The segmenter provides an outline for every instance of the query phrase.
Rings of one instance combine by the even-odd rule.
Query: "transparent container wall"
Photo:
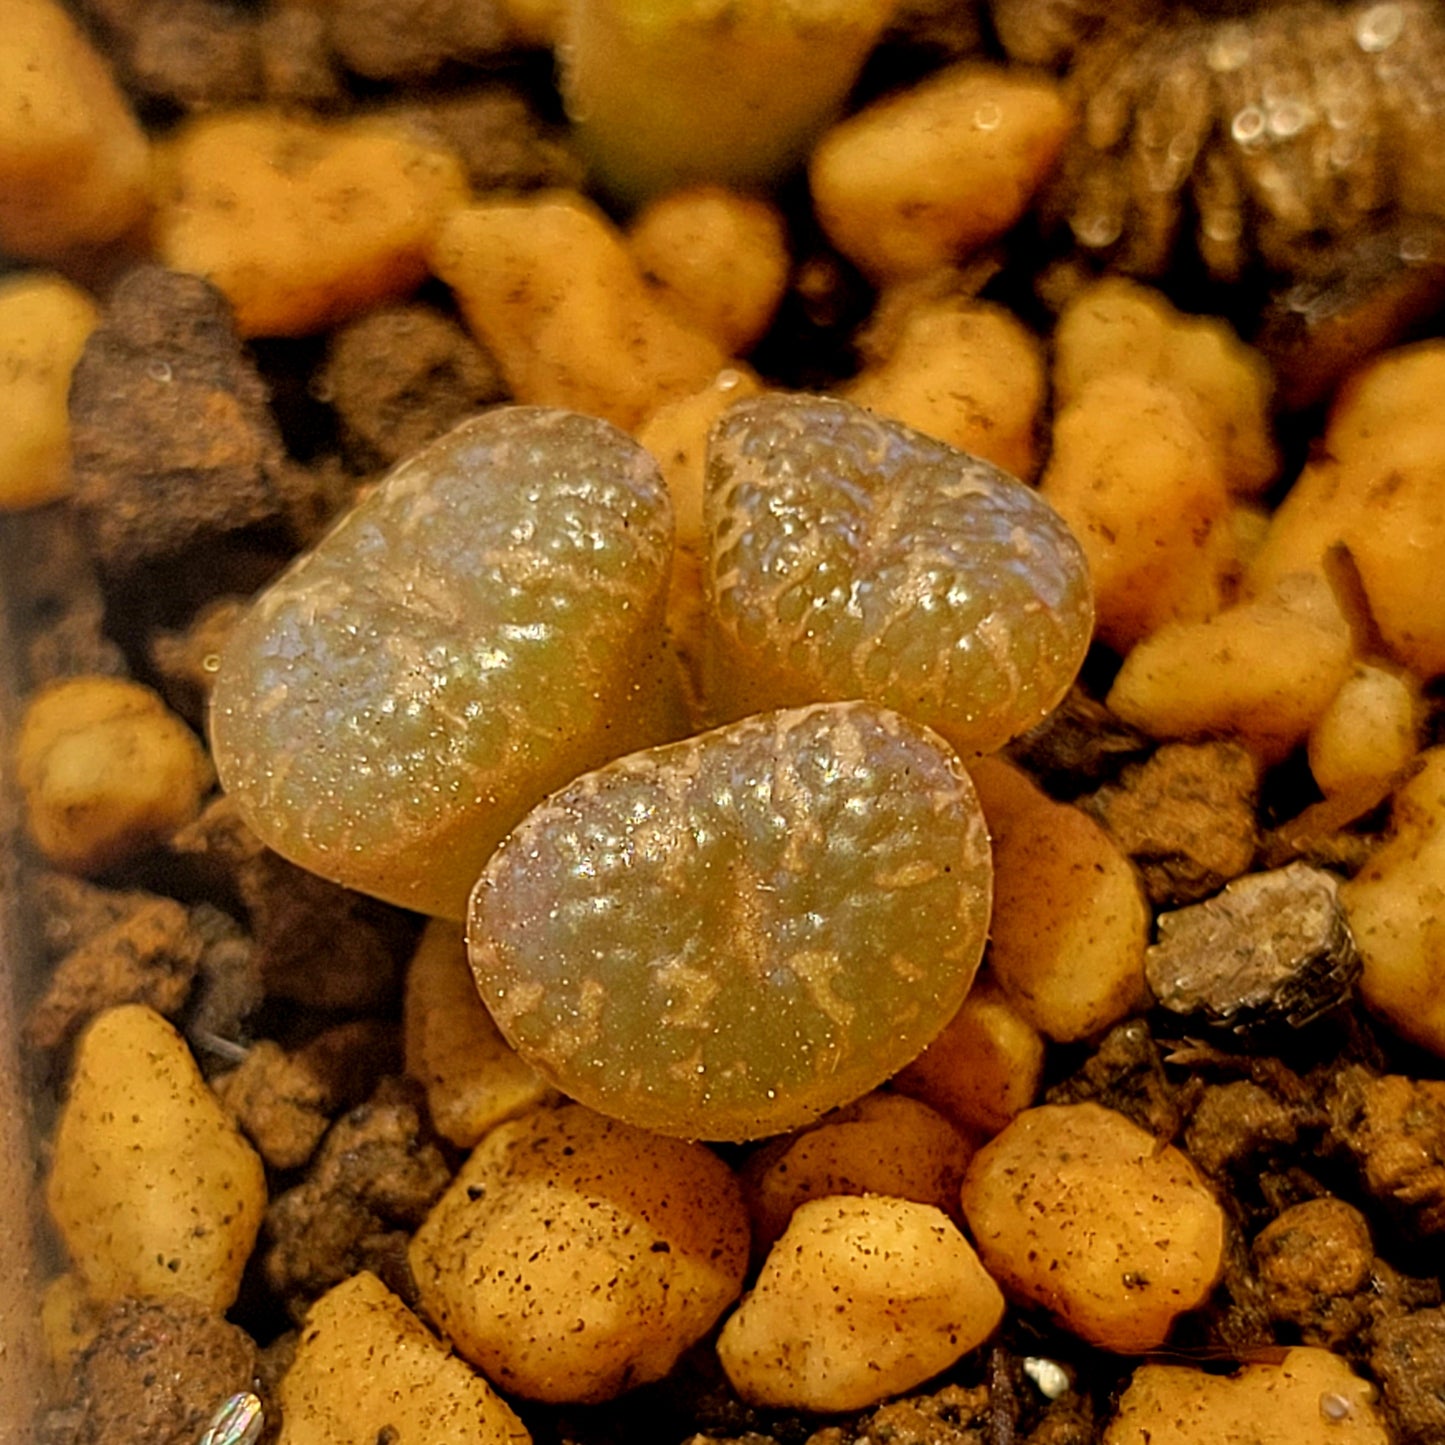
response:
[[[29,1108],[20,1064],[19,1029],[21,1001],[30,994],[39,960],[21,928],[15,848],[19,811],[9,770],[18,691],[13,640],[5,595],[6,557],[12,538],[0,534],[0,961],[3,965],[3,986],[0,990],[0,1445],[31,1445],[33,1423],[44,1389],[47,1366],[39,1340],[39,1269],[36,1257],[38,1178]]]

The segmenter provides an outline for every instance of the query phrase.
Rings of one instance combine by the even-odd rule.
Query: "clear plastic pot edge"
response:
[[[16,846],[19,823],[18,803],[9,769],[19,692],[11,627],[3,587],[0,583],[0,985],[0,1162],[0,1445],[30,1445],[34,1421],[45,1394],[48,1367],[41,1344],[37,1239],[38,1178],[26,1085],[20,1063],[19,1036],[20,1009],[38,962],[20,923]]]

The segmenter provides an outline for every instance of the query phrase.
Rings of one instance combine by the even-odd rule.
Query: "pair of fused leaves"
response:
[[[648,455],[605,422],[537,408],[508,408],[472,420],[400,468],[256,602],[224,652],[211,725],[221,780],[268,844],[310,869],[418,910],[458,917],[476,878],[469,926],[479,988],[513,1042],[562,1088],[596,1107],[670,1133],[741,1138],[795,1125],[877,1084],[922,1049],[961,1002],[980,957],[989,908],[987,835],[958,753],[986,752],[1040,719],[1067,689],[1087,645],[1092,617],[1084,559],[1062,523],[1030,490],[990,465],[836,400],[767,396],[737,405],[710,439],[707,680],[718,715],[747,719],[684,741],[663,627],[672,528],[666,490]]]

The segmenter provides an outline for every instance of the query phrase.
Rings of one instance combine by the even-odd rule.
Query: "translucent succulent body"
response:
[[[1093,623],[1092,597],[1085,558],[1065,523],[1033,491],[993,465],[844,402],[818,397],[774,395],[735,405],[716,425],[709,441],[705,514],[709,552],[704,576],[713,620],[704,668],[708,702],[723,718],[820,699],[870,698],[931,726],[965,755],[989,752],[1042,719],[1061,699],[1085,654]]]
[[[933,733],[881,707],[849,702],[756,716],[693,739],[625,757],[579,779],[535,809],[495,852],[473,893],[468,932],[471,962],[481,994],[508,1038],[535,1067],[573,1097],[605,1113],[666,1133],[696,1138],[745,1139],[793,1128],[868,1091],[919,1054],[957,1010],[976,972],[990,914],[991,866],[987,834],[971,783],[955,755]]]
[[[493,411],[464,424],[404,464],[255,602],[224,650],[212,703],[212,741],[220,779],[262,839],[285,857],[341,883],[424,912],[461,918],[469,888],[494,845],[544,793],[608,758],[677,734],[666,704],[661,619],[668,577],[672,524],[666,489],[646,452],[605,422],[568,413],[521,407]]]

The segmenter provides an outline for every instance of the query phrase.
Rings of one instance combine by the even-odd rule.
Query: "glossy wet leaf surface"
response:
[[[714,621],[705,681],[711,705],[723,717],[822,699],[869,698],[938,729],[964,755],[989,752],[1040,721],[1061,699],[1082,661],[1093,630],[1092,597],[1085,558],[1064,522],[1033,490],[991,464],[845,402],[821,397],[773,395],[742,401],[721,418],[710,438],[705,512],[710,552],[705,580]]]
[[[264,842],[297,863],[349,886],[425,912],[460,918],[470,886],[496,843],[542,795],[608,758],[676,733],[663,704],[661,614],[671,550],[671,513],[664,486],[648,454],[605,422],[564,412],[520,407],[493,411],[464,424],[397,469],[257,600],[223,653],[213,701],[212,738],[220,779]]]
[[[956,757],[935,734],[882,708],[855,702],[757,716],[678,744],[638,753],[578,779],[534,810],[494,854],[472,898],[469,951],[480,991],[499,1024],[524,1057],[571,1096],[608,1114],[670,1134],[738,1140],[793,1128],[868,1091],[915,1057],[956,1011],[973,979],[987,928],[992,873],[987,836],[973,788]]]

